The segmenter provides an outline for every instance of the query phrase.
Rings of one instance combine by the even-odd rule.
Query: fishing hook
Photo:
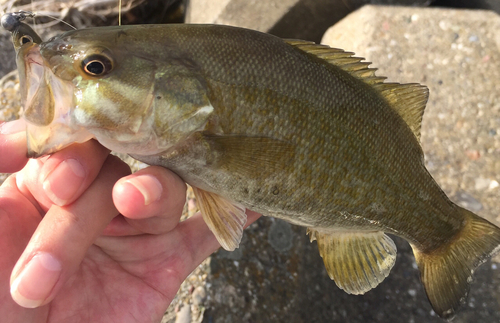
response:
[[[20,12],[8,13],[4,14],[1,19],[1,26],[6,30],[11,32],[21,24],[21,22],[27,18],[33,18],[35,17],[35,13],[28,11],[18,11]]]

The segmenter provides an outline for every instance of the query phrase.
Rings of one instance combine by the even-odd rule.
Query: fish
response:
[[[34,158],[55,152],[75,142],[83,142],[93,138],[111,150],[127,154],[150,165],[160,165],[171,170],[192,186],[204,220],[224,249],[233,251],[240,243],[248,209],[307,228],[311,242],[315,240],[329,276],[341,289],[351,294],[363,294],[380,284],[389,274],[395,263],[397,251],[390,234],[403,238],[411,245],[429,301],[437,315],[451,320],[466,299],[474,270],[500,250],[500,228],[450,200],[434,180],[424,165],[424,155],[419,141],[422,118],[429,94],[427,87],[416,83],[404,84],[385,82],[367,62],[350,52],[303,40],[283,39],[264,33],[232,26],[175,24],[101,27],[69,31],[43,42],[14,13],[2,16],[2,26],[12,32],[22,88],[29,156]]]

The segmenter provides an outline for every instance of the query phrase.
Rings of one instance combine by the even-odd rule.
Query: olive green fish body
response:
[[[396,246],[385,233],[391,233],[407,239],[412,246],[427,294],[435,311],[442,317],[451,318],[467,296],[472,271],[500,248],[500,229],[450,201],[425,169],[419,140],[421,119],[428,95],[427,87],[416,84],[384,83],[364,61],[345,51],[298,40],[285,40],[255,31],[225,26],[203,25],[149,25],[100,28],[72,31],[42,43],[26,44],[16,47],[21,81],[40,80],[29,87],[36,95],[26,95],[26,114],[29,149],[33,157],[50,153],[76,141],[84,141],[93,137],[112,150],[125,152],[151,165],[161,165],[174,171],[192,186],[205,221],[225,250],[234,250],[240,242],[246,220],[245,208],[307,227],[311,240],[316,240],[329,276],[347,293],[362,294],[378,285],[389,273],[396,260]],[[27,45],[35,59],[27,59]]]
[[[400,235],[418,245],[434,245],[453,236],[462,227],[463,217],[449,216],[457,211],[430,176],[423,165],[423,154],[416,138],[408,126],[376,90],[337,67],[291,46],[280,39],[259,33],[235,28],[192,26],[178,26],[176,31],[173,27],[167,36],[157,35],[171,45],[170,36],[176,40],[175,47],[206,82],[208,97],[214,108],[213,134],[243,135],[251,138],[267,137],[288,143],[295,148],[293,159],[283,158],[273,161],[274,174],[260,176],[259,165],[252,166],[256,172],[246,172],[243,177],[235,170],[221,172],[217,164],[213,167],[206,167],[205,163],[193,162],[195,155],[177,156],[174,162],[165,157],[158,163],[175,170],[192,185],[205,188],[242,204],[251,209],[309,227],[326,230],[352,229],[372,231],[376,229]],[[411,229],[420,224],[423,216],[427,219],[427,229],[416,232]],[[258,145],[250,154],[267,154]],[[190,143],[194,152],[199,149]]]

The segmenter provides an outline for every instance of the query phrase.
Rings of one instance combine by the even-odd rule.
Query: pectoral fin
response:
[[[317,240],[319,250],[320,254],[323,259],[326,269],[331,279],[334,280],[338,287],[350,294],[363,294],[375,287],[387,277],[396,260],[396,247],[393,241],[386,235],[382,232],[347,232],[321,233],[313,229],[308,229],[311,241]]]
[[[239,247],[243,232],[243,228],[247,220],[244,207],[229,201],[216,194],[193,187],[193,190],[201,212],[206,223],[210,229],[214,234],[218,241],[225,250],[232,251]]]
[[[256,137],[240,135],[212,135],[204,132],[203,140],[209,144],[211,151],[217,152],[213,162],[220,169],[233,173],[240,174],[246,177],[253,177],[257,174],[262,177],[272,174],[281,170],[293,161],[295,150],[294,146],[287,142],[267,137]]]

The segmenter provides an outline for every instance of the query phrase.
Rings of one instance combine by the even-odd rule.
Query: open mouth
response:
[[[34,45],[26,51],[23,57],[18,57],[18,66],[23,65],[19,70],[20,74],[21,92],[24,105],[24,111],[23,116],[27,124],[28,157],[38,157],[55,152],[75,142],[84,142],[94,137],[90,132],[74,123],[72,119],[72,114],[74,110],[74,86],[71,82],[59,79],[45,63],[40,53],[39,45]]]

